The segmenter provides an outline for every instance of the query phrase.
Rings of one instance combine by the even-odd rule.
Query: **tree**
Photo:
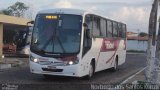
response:
[[[4,14],[1,10],[0,13],[0,14]]]
[[[138,36],[143,37],[147,36],[148,34],[144,32],[140,32]]]
[[[23,3],[21,2],[16,2],[16,3],[11,6],[10,6],[6,9],[2,10],[2,12],[3,14],[12,16],[23,17],[25,12],[25,11],[29,9],[30,8]]]

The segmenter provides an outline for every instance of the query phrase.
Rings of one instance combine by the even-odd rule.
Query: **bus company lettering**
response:
[[[106,49],[114,49],[114,43],[110,41],[104,41]]]
[[[117,40],[111,39],[104,39],[102,44],[101,51],[102,52],[111,51],[115,51],[117,46]]]

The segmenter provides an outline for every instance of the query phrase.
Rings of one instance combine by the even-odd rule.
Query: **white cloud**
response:
[[[33,11],[33,15],[35,18],[35,15],[39,10],[55,8],[76,8],[83,9],[91,11],[95,11],[99,13],[112,19],[126,23],[128,25],[129,31],[132,31],[138,28],[142,30],[140,31],[144,31],[147,32],[148,30],[148,26],[149,16],[151,8],[151,6],[153,2],[153,0],[91,0],[93,1],[89,0],[38,0],[38,3],[37,0],[1,0],[0,7],[0,9],[7,8],[7,6],[9,6],[13,4],[17,1],[19,1],[24,2],[24,3],[29,5],[30,6],[34,6],[32,7]]]
[[[93,12],[91,11],[96,11],[97,9],[97,7],[93,6],[90,7],[86,10]]]
[[[139,29],[142,31],[146,32],[148,31],[148,27],[149,17],[150,9],[146,9],[142,7],[136,7],[138,8],[132,7],[123,7],[119,9],[111,12],[108,13],[110,13],[109,16],[110,17],[111,17],[117,20],[124,22],[128,25],[128,29],[129,31],[133,31]]]
[[[109,15],[119,20],[127,21],[130,20],[137,20],[138,22],[142,22],[146,21],[146,17],[147,18],[149,13],[148,10],[143,9],[145,8],[137,8],[127,7],[123,7],[121,8],[117,11],[109,13],[111,14]]]
[[[59,8],[71,8],[72,7],[72,3],[67,0],[62,0],[54,4],[54,7]]]

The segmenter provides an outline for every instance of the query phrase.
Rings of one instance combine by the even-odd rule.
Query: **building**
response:
[[[127,32],[127,37],[133,37],[138,36],[138,33],[131,32]]]
[[[10,30],[15,29],[15,28],[19,30],[25,28],[27,26],[27,22],[32,21],[29,19],[21,18],[17,17],[4,15],[0,15],[0,56],[4,55],[3,54],[3,34],[4,30]]]

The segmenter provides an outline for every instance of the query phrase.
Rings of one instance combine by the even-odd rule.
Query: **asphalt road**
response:
[[[30,73],[28,65],[24,65],[20,67],[17,67],[6,70],[1,70],[0,73],[0,84],[4,84],[8,83],[11,84],[26,85],[30,85],[32,84],[42,86],[40,87],[45,86],[55,85],[58,87],[56,88],[66,89],[65,87],[73,85],[72,86],[76,85],[80,87],[83,87],[78,85],[98,84],[118,84],[124,80],[128,77],[135,73],[146,66],[146,56],[143,54],[127,54],[127,58],[125,63],[123,65],[119,66],[119,70],[115,72],[111,72],[110,70],[103,70],[105,71],[98,72],[94,75],[93,79],[89,80],[86,80],[82,78],[65,77],[61,77],[55,76],[49,79],[46,79],[42,76],[44,75],[38,75],[32,74]],[[64,87],[62,88],[62,85],[67,85]],[[44,89],[42,88],[41,88],[42,90]],[[31,86],[26,86],[29,87]],[[68,90],[70,90],[69,88]],[[80,90],[82,90],[81,88]]]

